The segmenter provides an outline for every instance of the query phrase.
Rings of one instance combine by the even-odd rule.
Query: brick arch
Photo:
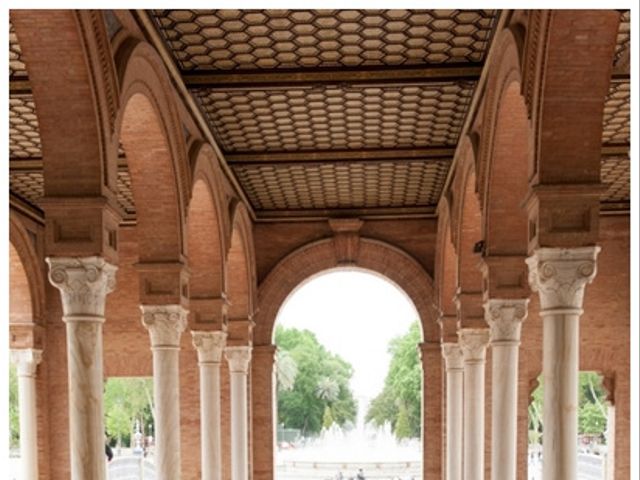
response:
[[[232,227],[226,264],[227,280],[227,296],[229,303],[228,315],[230,319],[247,319],[253,316],[255,303],[254,299],[256,290],[255,254],[253,244],[252,226],[247,209],[242,203],[236,203],[231,215],[232,221]]]
[[[17,217],[11,211],[9,232],[10,245],[10,323],[33,324],[41,324],[44,320],[43,316],[45,301],[45,285],[44,280],[45,276],[42,262],[37,253],[28,232]]]
[[[208,144],[201,144],[195,147],[193,155],[195,159],[191,197],[189,202],[187,218],[187,240],[190,275],[189,280],[191,298],[206,297],[221,297],[226,290],[224,253],[226,250],[224,209],[222,199],[222,188],[216,171],[214,167],[217,161],[214,151]]]
[[[601,151],[604,103],[610,83],[620,13],[614,10],[586,10],[578,11],[532,11],[527,32],[525,81],[527,85],[525,92],[530,109],[534,131],[532,166],[532,184],[597,184],[600,180]]]
[[[482,239],[481,224],[481,210],[477,190],[477,185],[475,165],[475,150],[470,139],[464,138],[462,146],[461,167],[458,172],[457,190],[459,199],[453,227],[456,232],[455,236],[454,245],[458,260],[456,272],[457,290],[470,293],[481,292],[482,288],[482,277],[478,263],[480,259],[479,254],[474,253],[474,245]]]
[[[189,183],[188,164],[184,141],[174,95],[160,59],[155,51],[148,44],[125,42],[117,53],[122,93],[120,110],[116,122],[116,127],[127,158],[137,218],[140,262],[179,262],[185,250],[184,238],[187,196],[185,192]]]
[[[485,255],[525,255],[527,251],[527,214],[524,208],[524,202],[528,193],[530,171],[529,171],[532,136],[524,98],[521,94],[522,88],[522,60],[520,56],[522,42],[511,29],[505,29],[496,40],[495,67],[488,81],[484,120],[478,181],[483,215],[482,224],[482,237],[485,242]]]
[[[290,254],[274,267],[260,286],[258,293],[258,301],[259,309],[256,316],[256,324],[254,334],[255,345],[271,345],[275,322],[279,311],[285,300],[302,282],[319,273],[339,266],[334,239],[324,239],[304,246]],[[360,238],[358,254],[354,266],[380,274],[400,288],[412,301],[420,317],[424,341],[439,341],[439,330],[433,316],[432,304],[433,296],[433,283],[428,273],[410,256],[392,245],[372,239]]]
[[[455,295],[456,287],[456,270],[458,262],[457,254],[455,250],[452,238],[450,212],[449,202],[444,197],[438,209],[438,227],[436,243],[436,259],[434,285],[435,285],[435,302],[441,315],[452,316],[456,315],[456,308],[453,300]]]
[[[104,25],[99,10],[76,11],[68,10],[12,10],[11,19],[17,34],[28,73],[36,110],[42,147],[44,178],[44,192],[46,197],[92,197],[101,196],[110,197],[114,205],[117,179],[117,145],[113,137],[113,117],[117,108],[118,92]],[[73,159],[72,175],[69,169],[69,159]]]

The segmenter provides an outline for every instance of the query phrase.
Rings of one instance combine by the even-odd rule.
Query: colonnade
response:
[[[442,348],[446,372],[446,480],[480,480],[484,478],[485,424],[484,419],[485,379],[485,362],[487,347],[492,351],[491,419],[491,480],[516,480],[518,360],[521,326],[527,316],[528,299],[506,299],[488,298],[484,302],[485,318],[489,328],[459,328],[457,343],[443,343]],[[544,386],[543,419],[544,424],[543,459],[543,479],[577,479],[579,340],[579,322],[586,285],[595,278],[598,247],[574,248],[539,248],[527,260],[530,287],[540,296],[540,313],[543,323],[543,369]]]
[[[104,445],[102,327],[106,297],[115,287],[116,267],[100,257],[48,257],[50,283],[60,290],[67,335],[71,476],[72,480],[106,480],[106,469]],[[248,445],[247,386],[251,346],[226,346],[226,333],[219,331],[192,331],[193,345],[197,353],[200,381],[202,480],[222,480],[220,385],[220,367],[223,351],[230,366],[232,442],[231,446],[232,480],[248,480]],[[180,305],[142,305],[142,324],[149,332],[153,363],[155,414],[156,473],[158,480],[176,480],[180,478],[180,426],[179,355],[181,334],[186,328],[188,311]],[[36,415],[36,367],[41,359],[42,351],[30,348],[12,350],[11,359],[17,365],[20,422],[21,480],[34,480],[38,478]]]

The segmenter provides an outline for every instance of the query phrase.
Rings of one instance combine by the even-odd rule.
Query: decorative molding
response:
[[[458,343],[442,343],[442,354],[445,361],[446,371],[456,370],[462,370],[464,366],[464,361],[462,349]]]
[[[193,346],[197,349],[198,361],[199,364],[219,364],[222,358],[222,354],[225,348],[227,335],[226,332],[218,331],[191,331]]]
[[[188,311],[179,305],[170,305],[152,306],[142,305],[140,307],[143,315],[141,321],[150,334],[152,349],[166,349],[170,348],[179,349],[180,337],[187,324],[187,315]]]
[[[225,356],[228,362],[230,373],[241,373],[247,376],[250,361],[251,359],[251,347],[247,346],[233,346],[225,348]]]
[[[49,267],[49,272],[48,276],[50,283],[61,291],[64,318],[67,322],[73,316],[96,317],[94,321],[103,321],[106,295],[114,290],[116,282],[115,275],[117,267],[108,262],[102,257],[93,256],[91,257],[49,257],[45,259]]]
[[[526,319],[528,312],[527,308],[530,299],[490,299],[484,304],[485,314],[485,319],[489,325],[492,345],[507,344],[520,344],[521,324]]]
[[[581,314],[582,309],[584,292],[586,285],[592,282],[597,272],[597,256],[601,249],[598,245],[591,247],[567,248],[542,248],[536,249],[533,255],[526,259],[529,270],[529,282],[533,291],[538,291],[540,296],[541,314],[548,313],[552,314],[559,309],[569,309],[575,312],[564,312]]]
[[[470,363],[484,363],[486,356],[486,349],[490,341],[490,333],[489,329],[464,328],[459,330],[459,344],[462,351],[465,364]]]
[[[42,361],[42,350],[38,349],[27,348],[25,349],[12,349],[10,352],[10,360],[16,367],[18,376],[29,377],[35,377],[37,366]]]

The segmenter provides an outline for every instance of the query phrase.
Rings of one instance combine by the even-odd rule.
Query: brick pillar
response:
[[[423,371],[423,410],[422,414],[423,422],[422,432],[423,444],[423,480],[438,480],[442,479],[443,465],[442,445],[443,429],[442,411],[443,407],[443,362],[440,342],[424,342],[419,345]]]
[[[253,480],[273,480],[275,463],[275,427],[276,423],[275,412],[275,374],[274,365],[277,349],[276,345],[256,345],[253,350],[253,357],[251,366],[253,423],[252,427],[253,441]]]

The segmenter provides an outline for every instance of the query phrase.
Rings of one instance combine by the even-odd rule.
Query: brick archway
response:
[[[292,291],[305,280],[320,272],[340,266],[334,239],[325,239],[307,245],[290,254],[271,271],[259,288],[258,297],[259,310],[256,316],[256,323],[254,339],[257,345],[270,345],[276,318],[281,306]],[[360,238],[357,259],[352,265],[380,274],[398,286],[412,301],[419,315],[425,341],[439,339],[433,309],[433,282],[428,273],[410,256],[393,246],[373,239]]]
[[[254,335],[254,360],[252,364],[252,433],[254,441],[253,474],[255,480],[274,480],[274,427],[273,362],[275,350],[271,343],[277,315],[286,298],[304,281],[321,272],[341,266],[354,266],[379,274],[400,288],[413,303],[419,316],[423,332],[423,341],[421,348],[424,371],[423,414],[423,463],[424,479],[435,479],[441,477],[442,450],[440,433],[442,424],[441,393],[441,364],[439,328],[435,319],[433,282],[428,273],[409,255],[390,244],[370,238],[359,238],[348,247],[350,261],[345,263],[338,260],[344,258],[345,244],[338,235],[305,245],[291,253],[275,266],[260,286],[258,293],[258,307]]]

